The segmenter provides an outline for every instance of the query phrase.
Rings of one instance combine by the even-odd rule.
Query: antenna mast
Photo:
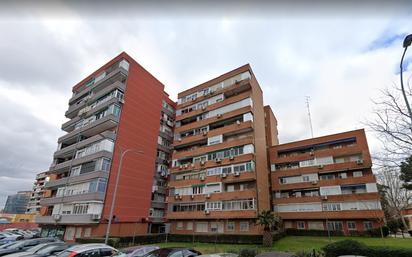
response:
[[[310,96],[306,96],[306,105],[308,113],[309,125],[310,125],[311,135],[312,139],[314,137],[313,130],[311,115],[310,108]]]

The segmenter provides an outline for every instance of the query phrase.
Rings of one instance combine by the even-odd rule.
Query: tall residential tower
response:
[[[41,226],[43,235],[58,235],[69,241],[79,237],[103,236],[106,230],[121,156],[125,152],[122,164],[114,210],[110,236],[122,236],[162,231],[163,227],[165,209],[166,181],[171,150],[175,105],[164,91],[164,85],[124,52],[112,60],[73,87],[73,95],[69,101],[69,107],[65,114],[69,120],[62,125],[62,130],[67,133],[58,139],[58,148],[53,157],[53,162],[48,172],[50,180],[45,186],[47,190],[41,203],[41,216],[36,220]]]

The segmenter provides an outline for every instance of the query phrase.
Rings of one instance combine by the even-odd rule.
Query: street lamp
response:
[[[408,48],[412,43],[412,34],[406,36],[404,40],[403,45],[404,49],[400,64],[400,74],[401,88],[404,100],[407,107],[408,113],[410,117],[411,121],[411,122],[409,125],[411,131],[412,133],[412,111],[408,101],[404,87],[403,80],[403,63],[404,57]]]
[[[127,153],[132,152],[138,154],[143,154],[144,152],[140,150],[134,149],[130,148],[132,149],[121,150],[121,154],[118,168],[115,185],[114,190],[112,197],[112,199],[110,211],[108,224],[106,230],[105,240],[105,244],[109,243],[108,242],[113,215],[115,203],[116,196],[119,182],[121,169],[122,163],[124,157]]]

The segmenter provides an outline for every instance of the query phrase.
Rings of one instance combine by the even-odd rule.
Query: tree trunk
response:
[[[273,243],[273,237],[271,232],[265,230],[263,233],[263,246],[266,247],[272,247]]]

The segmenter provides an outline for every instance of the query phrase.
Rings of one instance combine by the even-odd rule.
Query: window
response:
[[[363,175],[362,171],[354,171],[353,173],[353,177],[362,177]]]
[[[344,173],[340,173],[339,172],[338,177],[342,179],[346,179],[347,178],[347,174],[345,171]]]
[[[207,202],[206,205],[206,209],[209,210],[221,210],[222,208],[222,202]]]
[[[182,230],[183,228],[183,223],[184,222],[181,221],[177,222],[176,229],[178,230]]]
[[[354,221],[349,221],[347,222],[348,230],[356,230],[356,222]]]
[[[297,221],[297,228],[300,229],[305,229],[305,222],[303,221]]]
[[[341,210],[341,206],[340,203],[326,203],[324,204],[323,205],[323,211],[339,211]]]
[[[204,193],[217,193],[221,192],[221,183],[215,183],[211,184],[207,184],[206,187],[206,192]]]
[[[208,232],[208,223],[206,222],[197,222],[196,225],[196,227],[195,231],[198,232]]]
[[[240,229],[239,229],[241,232],[245,232],[249,231],[249,222],[241,222],[239,223]]]
[[[187,222],[186,227],[187,230],[193,230],[193,222]]]
[[[303,182],[308,182],[309,180],[309,176],[305,175],[303,175],[302,178]]]
[[[338,221],[331,221],[327,222],[327,224],[328,230],[337,231],[342,231],[343,229],[343,227],[342,222]]]
[[[113,255],[117,252],[115,250],[108,248],[104,248],[100,249],[100,255],[99,257],[111,256],[115,256]]]
[[[84,237],[90,237],[91,235],[91,228],[89,227],[87,228],[85,228],[84,233]]]
[[[222,143],[223,141],[223,137],[222,135],[218,135],[213,137],[208,138],[208,145],[212,145]]]
[[[373,228],[372,223],[371,221],[365,221],[364,224],[364,230],[371,230]]]
[[[227,222],[226,230],[229,232],[234,232],[235,230],[235,222]]]
[[[76,176],[80,175],[81,167],[81,165],[77,166],[76,166],[71,169],[70,176]]]

